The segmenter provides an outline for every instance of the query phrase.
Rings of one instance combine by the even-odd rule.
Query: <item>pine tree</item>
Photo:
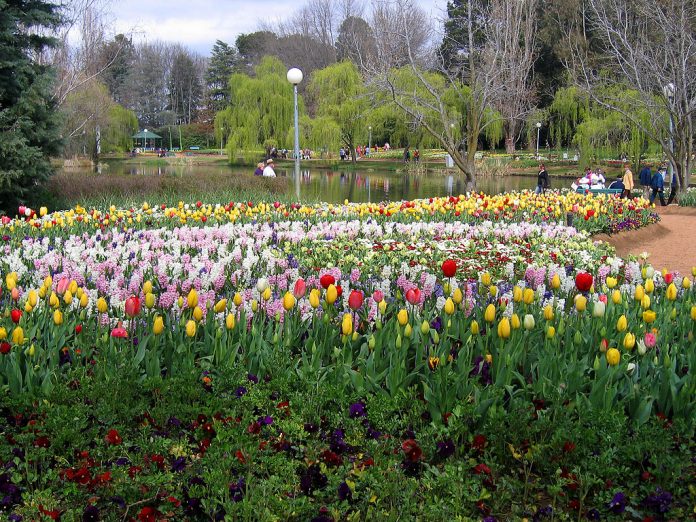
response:
[[[238,54],[235,48],[218,39],[214,45],[205,78],[209,100],[208,104],[210,109],[214,112],[222,110],[228,105],[230,97],[230,90],[228,84],[229,79],[236,70],[239,59]]]
[[[10,210],[28,199],[39,183],[48,179],[52,172],[49,157],[60,151],[59,124],[56,107],[52,100],[53,73],[50,67],[40,64],[36,58],[43,50],[54,45],[53,39],[41,35],[41,30],[53,28],[60,24],[56,5],[42,0],[0,0],[0,209]]]

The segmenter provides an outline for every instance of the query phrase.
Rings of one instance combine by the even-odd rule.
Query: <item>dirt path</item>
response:
[[[643,252],[648,252],[651,256],[647,259],[657,269],[666,268],[671,271],[677,271],[683,274],[691,274],[691,268],[696,265],[696,208],[672,206],[666,207],[656,207],[656,211],[661,215],[661,222],[638,230],[626,232],[612,236],[601,234],[594,238],[605,241],[615,247],[618,255],[624,257],[630,254],[639,255]]]

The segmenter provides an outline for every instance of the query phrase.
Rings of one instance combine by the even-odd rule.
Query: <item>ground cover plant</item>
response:
[[[246,201],[222,204],[143,205],[136,209],[76,209],[54,213],[20,207],[21,218],[1,219],[0,384],[3,388],[0,508],[14,520],[48,518],[68,520],[261,519],[342,520],[452,517],[462,519],[685,519],[693,508],[694,445],[696,301],[690,275],[656,270],[646,259],[622,260],[606,244],[595,244],[588,233],[629,221],[634,228],[655,221],[645,201],[525,192],[496,196],[477,195],[384,204],[306,205]],[[564,226],[569,212],[579,228]]]

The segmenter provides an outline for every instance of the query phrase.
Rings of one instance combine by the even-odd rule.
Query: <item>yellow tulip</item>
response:
[[[385,300],[381,300],[378,306],[378,308],[381,314],[384,314],[386,310],[387,306],[387,304]]]
[[[495,319],[496,309],[494,305],[493,304],[489,304],[486,309],[484,313],[484,320],[487,322],[492,323]]]
[[[682,281],[682,288],[687,289],[689,289],[691,286],[691,282],[689,278],[688,277],[684,277]]]
[[[97,308],[99,313],[106,313],[106,312],[108,308],[106,300],[102,297],[99,297],[97,301]]]
[[[490,286],[491,284],[491,277],[489,273],[488,272],[484,272],[481,276],[481,281],[482,285],[486,286]]]
[[[58,298],[54,291],[52,292],[49,298],[49,305],[54,308],[58,307],[60,303]]]
[[[618,283],[617,279],[613,277],[609,276],[606,279],[606,284],[609,289],[611,289],[615,288]]]
[[[193,310],[193,316],[194,320],[199,321],[201,321],[203,317],[203,313],[202,309],[198,306],[196,306]]]
[[[696,266],[693,266],[691,270],[692,272],[692,276],[696,278]]]
[[[193,320],[188,320],[185,327],[186,335],[189,337],[193,337],[196,335],[197,327],[196,322]]]
[[[181,296],[179,296],[177,300],[178,307],[181,309],[182,307],[183,309],[184,301],[182,296]]]
[[[666,296],[668,300],[673,301],[677,299],[678,290],[677,289],[675,284],[674,283],[670,283],[668,287],[667,286]]]
[[[517,303],[521,302],[522,300],[522,293],[523,295],[522,289],[518,286],[514,286],[513,289],[513,301]]]
[[[649,294],[653,292],[654,290],[654,281],[651,279],[647,279],[645,282],[644,286],[645,292]]]
[[[318,289],[312,289],[310,292],[309,297],[309,301],[311,306],[316,309],[319,305],[320,299],[320,293]]]
[[[61,311],[59,310],[55,310],[53,316],[53,320],[55,325],[61,325],[63,322],[63,315]]]
[[[64,299],[65,304],[70,305],[72,301],[73,297],[71,290],[67,289],[69,290],[66,290],[63,296],[63,301]]]
[[[651,310],[645,310],[642,315],[643,321],[649,324],[654,322],[656,318],[656,312],[655,312]]]
[[[239,307],[242,303],[242,297],[240,293],[238,292],[236,292],[233,298],[233,302],[235,306]]]
[[[143,285],[143,290],[142,288],[143,294],[145,294],[146,295],[153,292],[153,287],[152,282],[148,280]]]
[[[227,299],[223,298],[222,297],[214,306],[214,312],[217,313],[221,313],[225,311],[227,304]]]
[[[624,348],[627,350],[631,350],[635,345],[635,335],[629,332],[627,332],[624,337],[623,344]]]
[[[68,289],[71,293],[73,295],[75,295],[78,289],[78,286],[76,281],[75,280],[71,280]]]
[[[455,312],[455,307],[454,303],[451,298],[447,298],[447,299],[444,306],[444,310],[447,315],[451,315]]]
[[[6,277],[6,283],[7,289],[11,291],[12,290],[16,287],[16,282],[13,277],[9,273]]]
[[[554,327],[553,326],[549,326],[547,330],[546,337],[549,339],[553,339],[555,335],[556,331]]]
[[[619,304],[622,302],[622,298],[621,294],[619,290],[614,290],[612,294],[612,301],[613,303],[618,305]]]
[[[554,319],[554,312],[552,306],[548,303],[544,308],[543,312],[545,320],[550,321]]]
[[[641,305],[643,309],[648,309],[650,306],[651,302],[650,298],[648,294],[645,294],[643,297],[642,301],[641,299]]]
[[[529,288],[525,288],[523,292],[523,302],[528,305],[533,303],[534,299],[534,292],[533,290]]]
[[[498,324],[497,331],[499,338],[506,339],[510,338],[511,327],[510,323],[507,317],[503,317]]]
[[[552,289],[556,290],[556,289],[560,288],[560,284],[561,284],[560,278],[558,274],[554,274],[554,275],[551,281],[551,285]]]
[[[626,330],[627,326],[627,319],[625,315],[621,315],[618,320],[617,323],[616,327],[618,332],[622,332]]]
[[[44,278],[43,285],[44,287],[49,288],[52,286],[52,281],[53,283],[52,277],[49,275]]]
[[[519,316],[515,313],[513,313],[510,320],[512,328],[513,329],[519,329],[521,325],[521,322]]]
[[[334,304],[337,299],[338,295],[337,290],[334,284],[330,284],[326,291],[326,299],[327,303],[331,305]]]
[[[607,364],[611,366],[615,366],[619,364],[620,360],[620,353],[618,349],[614,348],[609,348],[605,355]]]
[[[163,318],[159,315],[155,317],[153,324],[153,332],[155,335],[159,335],[163,332],[164,328],[164,325]]]
[[[343,335],[351,335],[353,332],[353,325],[352,314],[348,313],[344,313],[342,320],[341,328]]]
[[[36,291],[32,289],[32,290],[29,291],[28,296],[28,302],[31,307],[35,307],[38,301],[38,295]]]
[[[402,309],[398,312],[397,316],[397,320],[401,326],[405,326],[407,324],[408,320],[408,313],[406,309]]]
[[[78,287],[76,294],[75,292],[75,297],[79,300],[81,299],[84,294],[84,291],[82,287]]]
[[[196,307],[198,304],[198,296],[197,292],[195,288],[191,288],[188,294],[187,299],[187,304],[188,308],[192,309]]]
[[[474,320],[475,321],[472,321],[470,328],[471,333],[474,335],[478,335],[480,331],[478,323]]]
[[[5,340],[7,337],[7,332],[5,328],[4,327],[0,327],[0,340]]]
[[[642,285],[640,285],[640,284],[636,286],[634,294],[634,299],[637,301],[642,301],[643,298],[645,294],[645,291]]]
[[[23,329],[22,328],[18,326],[13,330],[12,335],[12,342],[17,345],[22,345],[25,341]]]
[[[272,292],[270,286],[264,290],[262,294],[262,298],[266,301],[269,301],[272,295]]]
[[[455,304],[459,304],[462,302],[463,298],[463,294],[461,290],[462,289],[456,288],[453,293],[452,297]]]
[[[587,304],[587,299],[585,296],[581,295],[577,295],[575,298],[575,307],[578,312],[583,312],[586,310]]]
[[[690,312],[690,316],[693,321],[696,321],[696,306],[692,306]]]
[[[404,335],[406,338],[410,338],[412,334],[412,330],[413,330],[410,324],[411,323],[407,323],[404,329]]]
[[[29,356],[33,357],[35,354],[35,346],[36,345],[32,344],[31,345],[27,352]]]
[[[155,303],[155,297],[153,293],[146,293],[145,296],[145,305],[148,309],[152,309],[154,307]]]
[[[234,314],[230,313],[227,314],[225,322],[227,330],[231,330],[234,329],[236,323]]]
[[[491,285],[489,288],[489,292],[492,297],[496,297],[498,292],[498,290],[496,286],[495,285]]]
[[[39,290],[38,294],[41,299],[45,298],[47,291],[46,287],[44,286],[42,286]]]
[[[28,301],[25,303],[24,310],[26,313],[30,313],[33,309],[33,308],[29,302]]]
[[[284,294],[283,301],[283,308],[287,311],[291,310],[295,305],[296,299],[292,293],[288,291]]]

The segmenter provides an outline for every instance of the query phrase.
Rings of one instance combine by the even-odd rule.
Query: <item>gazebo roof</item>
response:
[[[162,137],[154,133],[149,131],[147,129],[143,131],[141,131],[132,136],[132,138],[137,139],[161,139]]]

